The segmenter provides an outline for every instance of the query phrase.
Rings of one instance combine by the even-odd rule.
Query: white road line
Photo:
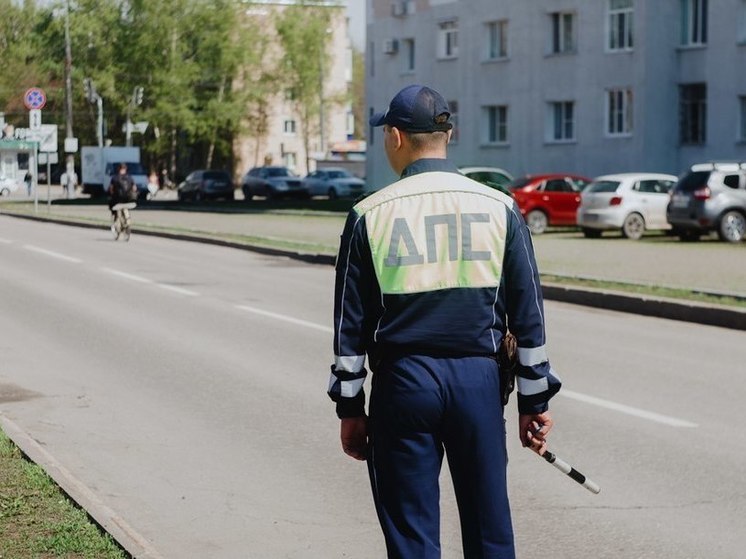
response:
[[[691,428],[698,427],[698,424],[685,420],[648,411],[618,403],[565,389],[561,389],[558,394],[576,400],[644,419],[674,427],[680,427]]]
[[[13,242],[12,240],[0,238],[0,244],[12,244]]]
[[[58,259],[73,263],[80,263],[83,261],[77,258],[71,257],[63,254],[38,247],[31,245],[24,245],[25,249]]]
[[[101,268],[104,272],[114,275],[133,281],[156,286],[169,291],[183,295],[190,296],[198,296],[199,293],[175,286],[156,282],[147,278],[110,268]]]
[[[329,333],[333,333],[333,329],[329,327],[300,319],[252,307],[243,305],[237,305],[236,308],[249,312],[292,323]]]
[[[135,275],[125,272],[109,268],[102,268],[102,270],[110,274],[134,281],[142,283],[151,284],[156,283],[151,280]]]
[[[169,285],[170,284],[157,283],[158,287],[167,290],[180,294],[188,296],[197,296],[200,295],[196,292],[186,289],[175,286]]]

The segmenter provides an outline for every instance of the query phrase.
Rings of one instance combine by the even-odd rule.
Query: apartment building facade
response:
[[[267,165],[284,165],[302,176],[313,170],[316,160],[324,159],[331,146],[344,142],[352,135],[354,128],[353,114],[349,95],[352,79],[352,47],[349,35],[345,0],[306,0],[304,6],[329,10],[329,19],[327,52],[329,56],[328,67],[323,67],[323,78],[319,75],[318,94],[323,103],[323,109],[311,125],[308,153],[311,162],[308,167],[301,120],[296,104],[292,102],[290,90],[283,90],[271,100],[267,117],[267,133],[262,135],[249,133],[235,141],[234,146],[238,171],[242,174],[256,166]],[[245,0],[247,16],[267,21],[265,30],[272,33],[272,14],[301,3],[296,0]],[[270,53],[276,57],[282,57],[280,46]]]
[[[545,172],[576,173],[591,176],[622,171],[656,171],[680,174],[692,163],[713,160],[746,160],[746,22],[746,0],[367,0],[367,103],[370,112],[384,109],[393,94],[408,83],[425,83],[439,90],[451,104],[456,129],[448,153],[457,164],[499,166],[516,175]],[[387,168],[379,129],[369,131],[367,176],[370,187],[381,187],[395,178]]]

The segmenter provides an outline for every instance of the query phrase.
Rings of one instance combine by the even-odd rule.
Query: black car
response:
[[[212,170],[198,170],[190,173],[183,182],[179,185],[177,194],[180,201],[191,200],[199,201],[213,199],[235,200],[234,185],[230,175],[226,171]]]

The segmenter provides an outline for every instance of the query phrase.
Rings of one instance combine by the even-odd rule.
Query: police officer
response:
[[[515,553],[506,482],[505,432],[498,365],[495,356],[508,325],[518,341],[517,379],[520,441],[542,454],[552,422],[547,403],[561,386],[547,359],[541,287],[529,232],[512,198],[463,176],[445,157],[452,126],[448,106],[440,94],[426,86],[412,85],[401,90],[392,100],[387,111],[371,117],[371,126],[383,126],[384,148],[391,167],[401,179],[360,201],[351,209],[343,232],[336,267],[334,323],[334,357],[328,391],[341,421],[342,450],[354,459],[367,460],[374,500],[390,558],[427,559],[440,557],[438,476],[446,452],[460,515],[464,557],[470,558],[514,559]],[[365,413],[366,354],[373,375],[368,418]]]

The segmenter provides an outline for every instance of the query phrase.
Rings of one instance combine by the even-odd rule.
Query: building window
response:
[[[703,144],[706,140],[706,84],[702,83],[696,83],[694,84],[685,84],[680,86],[680,140],[682,144]]]
[[[554,54],[569,53],[575,52],[576,47],[575,34],[575,27],[574,23],[575,17],[575,13],[561,13],[560,12],[550,14],[551,20],[551,39],[550,52]]]
[[[633,0],[609,0],[608,33],[608,47],[609,51],[629,50],[633,48],[633,23],[634,7]]]
[[[404,53],[403,62],[404,66],[402,71],[406,73],[413,72],[415,69],[415,41],[412,37],[407,39],[403,39],[402,43],[403,45],[403,55]]]
[[[707,0],[680,0],[681,4],[681,44],[684,46],[703,45],[707,43]]]
[[[453,127],[451,133],[450,143],[458,143],[460,133],[459,129],[458,114],[458,101],[454,100],[450,100],[448,103],[451,114],[449,120],[452,124]]]
[[[487,37],[486,60],[492,60],[506,58],[508,55],[508,20],[500,20],[486,23],[487,31]]]
[[[458,56],[458,22],[454,20],[439,23],[438,50],[438,58],[454,58]]]
[[[484,120],[486,128],[485,133],[485,143],[490,144],[496,144],[507,143],[508,139],[508,126],[507,119],[508,107],[504,105],[488,106],[484,108]]]
[[[557,142],[570,141],[575,140],[574,113],[574,101],[563,101],[561,102],[553,102],[549,103],[548,120],[548,140]]]
[[[739,99],[740,114],[739,139],[742,141],[746,142],[746,96],[740,96]]]
[[[633,97],[631,89],[618,89],[607,91],[607,98],[606,102],[607,110],[607,120],[606,133],[611,136],[622,135],[631,135],[633,127]]]
[[[284,120],[283,126],[283,130],[285,134],[291,135],[295,135],[296,133],[296,121],[291,119],[286,119],[288,120]]]

